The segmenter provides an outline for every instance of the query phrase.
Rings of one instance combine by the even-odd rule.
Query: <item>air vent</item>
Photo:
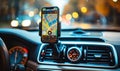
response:
[[[60,51],[59,53],[58,49],[54,48],[56,46],[47,45],[46,47],[45,44],[42,44],[40,48],[39,54],[41,54],[38,57],[38,62],[41,63],[48,64],[61,65],[65,66],[63,65],[74,66],[78,66],[91,67],[106,68],[114,68],[118,66],[118,60],[116,50],[114,46],[110,44],[106,43],[96,42],[97,43],[93,42],[70,42],[72,41],[66,42],[67,41],[62,41],[61,43],[66,49],[64,49],[61,47],[59,48],[63,49],[63,52],[62,51],[60,55]],[[68,47],[69,49],[72,46],[74,46],[78,48],[81,48],[81,58],[77,61],[74,63],[75,62],[66,61],[69,59],[66,59],[66,51]],[[77,54],[73,54],[73,56],[75,55]]]
[[[51,48],[47,48],[45,51],[45,55],[44,59],[47,60],[49,59],[50,61],[52,58],[52,49]]]
[[[42,50],[40,56],[41,54],[40,58],[40,61],[52,60],[52,56],[53,52],[51,48],[47,47]]]
[[[51,45],[53,44],[49,45],[51,44],[47,45],[42,45],[40,51],[41,49],[40,53],[39,60],[43,62],[48,61],[53,61],[53,62],[57,60],[58,60],[59,56],[59,53],[57,52],[59,52],[56,46],[57,45]]]
[[[94,42],[105,42],[103,39],[96,37],[97,38],[93,37],[60,37],[59,40],[62,41],[81,41]]]
[[[110,66],[114,65],[115,62],[114,61],[113,55],[111,49],[107,47],[103,46],[88,46],[87,49],[86,58],[86,62],[91,64],[95,64],[102,65],[100,64],[104,65],[102,64],[106,65],[110,65]]]

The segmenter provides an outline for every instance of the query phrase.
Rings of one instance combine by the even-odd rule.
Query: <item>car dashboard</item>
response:
[[[11,67],[15,65],[15,64],[19,64],[25,66],[25,70],[27,71],[31,71],[50,70],[80,70],[84,71],[103,70],[110,70],[119,71],[120,69],[120,46],[120,36],[119,38],[120,32],[116,31],[103,31],[87,30],[81,31],[80,29],[68,30],[61,30],[61,35],[57,44],[53,44],[43,43],[41,42],[41,38],[38,31],[28,31],[17,29],[10,29],[6,28],[4,29],[0,29],[0,37],[2,38],[6,45],[9,52],[10,58],[10,63]]]

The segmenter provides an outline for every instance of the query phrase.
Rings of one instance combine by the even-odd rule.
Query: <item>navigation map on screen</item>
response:
[[[51,36],[57,36],[57,14],[43,14],[42,25],[42,33],[43,37],[44,35]]]

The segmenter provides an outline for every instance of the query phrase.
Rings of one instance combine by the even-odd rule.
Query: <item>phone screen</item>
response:
[[[41,24],[42,28],[42,42],[53,43],[57,42],[58,41],[57,37],[58,39],[58,12],[59,14],[58,9],[57,7],[45,7],[43,8],[42,9],[42,26]]]

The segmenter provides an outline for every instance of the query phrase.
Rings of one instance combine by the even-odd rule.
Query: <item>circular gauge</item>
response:
[[[82,54],[81,50],[77,47],[72,47],[68,49],[67,53],[67,57],[71,62],[75,62],[79,60],[80,59]]]
[[[13,65],[20,64],[25,65],[26,62],[28,57],[28,50],[25,48],[20,46],[16,46],[14,47],[9,50],[10,58],[10,64]]]

